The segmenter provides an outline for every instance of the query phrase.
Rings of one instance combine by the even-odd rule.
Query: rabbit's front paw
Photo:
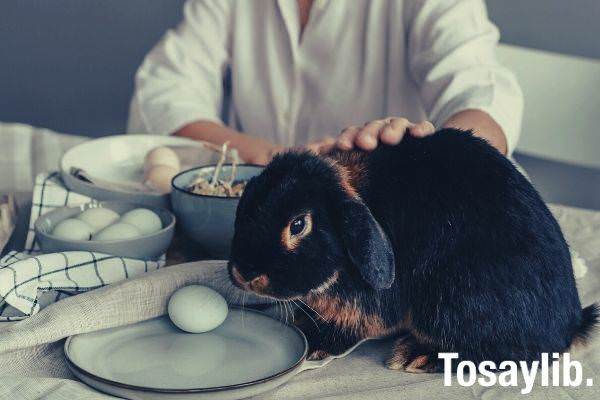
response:
[[[412,334],[408,334],[399,338],[394,344],[392,355],[386,362],[386,366],[390,369],[397,370],[401,370],[412,373],[429,373],[440,372],[442,369],[442,363],[437,354],[429,345],[419,343]]]
[[[317,361],[322,360],[332,355],[328,352],[324,350],[314,350],[308,355],[307,359],[313,361]]]

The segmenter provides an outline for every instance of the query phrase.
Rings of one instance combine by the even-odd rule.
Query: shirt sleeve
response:
[[[514,149],[519,138],[523,107],[523,99],[521,90],[514,75],[510,71],[499,64],[495,54],[499,38],[498,28],[488,19],[486,7],[483,0],[414,0],[407,3],[411,8],[408,14],[408,59],[411,75],[419,88],[420,96],[429,119],[437,126],[444,124],[452,115],[467,109],[477,109],[486,112],[500,125],[506,137],[509,155]]]
[[[230,2],[219,0],[188,0],[184,6],[184,18],[176,29],[168,31],[162,39],[145,58],[136,74],[134,94],[130,106],[128,132],[137,133],[170,134],[189,123],[200,120],[206,120],[222,123],[219,115],[223,96],[223,78],[229,61],[230,13]]]

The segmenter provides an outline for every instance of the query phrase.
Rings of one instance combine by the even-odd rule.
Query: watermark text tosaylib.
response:
[[[550,358],[549,353],[542,353],[539,361],[528,362],[522,361],[503,361],[498,365],[492,361],[483,361],[477,365],[473,362],[464,360],[453,366],[453,361],[459,358],[459,353],[439,353],[438,357],[444,361],[444,386],[453,386],[453,370],[456,370],[456,383],[461,386],[472,386],[476,383],[482,386],[487,387],[498,385],[505,387],[522,387],[521,394],[530,394],[539,373],[541,386],[559,386],[568,387],[581,386],[584,382],[582,366],[580,362],[571,359],[569,353],[560,354],[554,352]],[[585,381],[585,386],[593,386],[593,379],[588,377]]]

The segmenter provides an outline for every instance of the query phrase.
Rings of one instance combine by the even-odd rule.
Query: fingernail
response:
[[[337,147],[341,149],[347,149],[345,150],[352,148],[352,144],[348,141],[346,140],[341,140],[337,142]]]
[[[411,132],[413,136],[422,136],[423,132],[422,131],[419,127],[414,127],[409,131]]]
[[[366,136],[363,140],[366,145],[373,146],[377,144],[377,141],[371,136]]]

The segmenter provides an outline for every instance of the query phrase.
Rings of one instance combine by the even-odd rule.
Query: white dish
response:
[[[232,308],[224,323],[211,332],[199,334],[185,333],[174,326],[166,316],[126,326],[73,336],[65,342],[65,353],[69,366],[75,375],[89,385],[107,393],[131,399],[236,399],[256,395],[272,389],[287,381],[297,372],[317,366],[305,361],[308,346],[305,337],[296,327],[285,324],[263,313],[247,309]]]
[[[66,186],[70,189],[98,200],[117,200],[137,203],[150,206],[169,207],[169,194],[164,194],[112,188],[108,189],[74,177],[70,172],[72,168],[84,170],[89,176],[119,185],[125,185],[136,186],[143,182],[144,166],[144,158],[151,149],[162,146],[194,148],[198,150],[191,159],[183,160],[182,168],[213,163],[218,159],[218,154],[205,147],[202,142],[194,141],[189,139],[171,136],[151,135],[116,135],[93,140],[77,145],[66,152],[61,159],[60,166],[61,173]]]

